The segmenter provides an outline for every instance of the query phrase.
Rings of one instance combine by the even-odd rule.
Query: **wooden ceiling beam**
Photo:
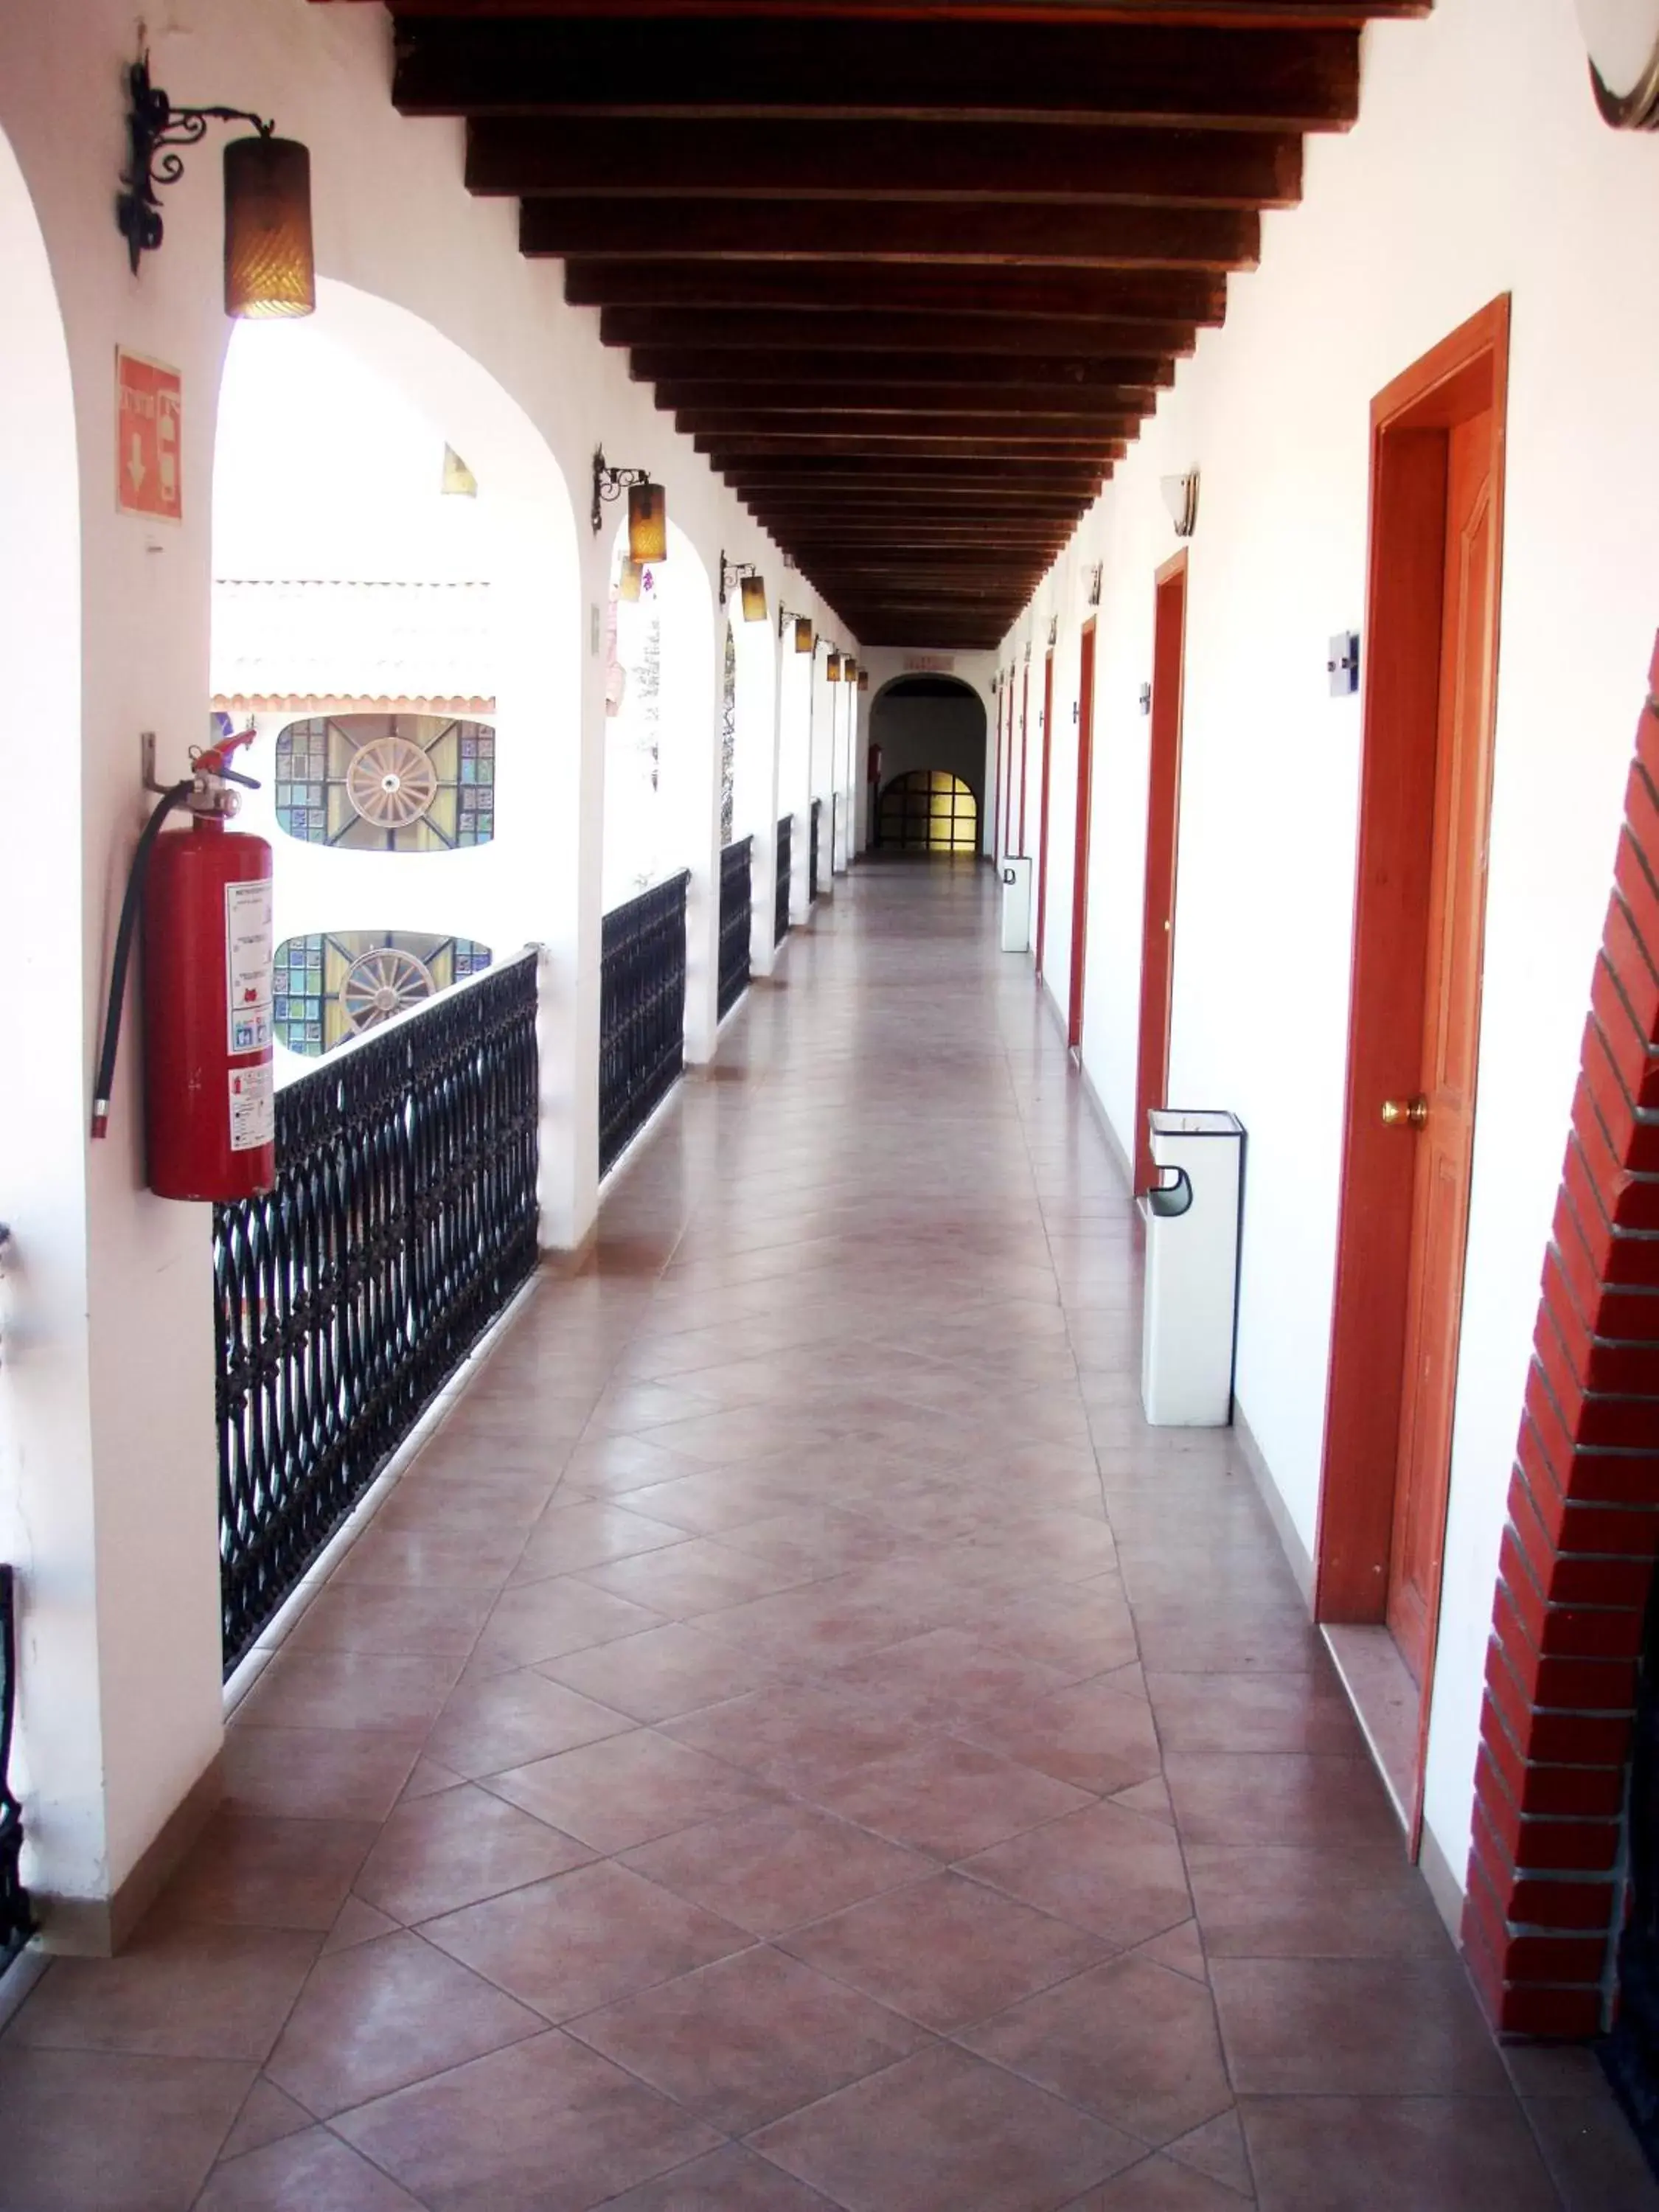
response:
[[[1127,442],[1121,438],[1067,439],[1015,429],[978,432],[969,429],[934,436],[917,428],[897,428],[884,434],[842,428],[781,434],[735,431],[693,434],[694,450],[707,454],[714,465],[724,473],[726,460],[733,455],[791,453],[848,459],[866,458],[877,463],[907,459],[1012,460],[1018,470],[1027,461],[1049,461],[1097,470],[1099,464],[1124,458]]]
[[[734,471],[716,464],[732,483],[756,486],[784,481],[802,485],[830,483],[868,484],[874,481],[892,489],[930,489],[944,486],[975,492],[1049,495],[1076,492],[1092,497],[1104,480],[1106,470],[1091,460],[1034,461],[1002,453],[985,457],[953,451],[945,455],[911,457],[872,454],[862,449],[851,454],[804,453],[737,456],[741,465]]]
[[[520,249],[529,258],[737,258],[740,260],[934,262],[965,266],[1037,266],[1218,272],[1255,266],[1259,256],[1261,217],[1252,210],[1112,205],[1090,209],[997,203],[965,213],[950,204],[904,200],[842,203],[780,199],[753,203],[687,197],[672,203],[622,199],[532,199],[520,203]]]
[[[573,305],[604,307],[620,305],[840,312],[896,311],[908,314],[966,313],[991,319],[1050,316],[1177,320],[1218,326],[1225,317],[1226,279],[1214,271],[895,265],[873,261],[805,264],[652,258],[635,261],[574,256],[565,264],[565,297]]]
[[[1235,131],[1171,132],[1081,127],[1050,131],[996,125],[919,124],[896,132],[888,122],[729,118],[715,123],[663,115],[630,133],[620,158],[617,124],[610,117],[489,116],[469,119],[465,181],[478,195],[813,199],[833,203],[899,198],[974,205],[988,201],[1088,205],[1119,201],[1241,210],[1294,205],[1301,195],[1302,141],[1297,134]]]
[[[1157,404],[1157,393],[1146,387],[1116,387],[1098,392],[1035,384],[994,387],[964,386],[836,385],[790,386],[665,381],[656,386],[656,405],[678,416],[681,429],[715,430],[723,423],[783,434],[808,422],[879,434],[919,418],[939,420],[945,429],[1029,422],[1040,431],[1050,424],[1061,434],[1088,435],[1095,425],[1110,423],[1113,434],[1128,434]]]
[[[832,354],[843,360],[878,355],[894,365],[917,355],[969,365],[1036,361],[1083,362],[1108,358],[1166,361],[1194,351],[1197,326],[1194,321],[907,313],[869,310],[682,309],[623,307],[604,308],[599,322],[602,343],[632,349],[638,375],[641,359],[709,362],[737,352],[754,360]],[[903,372],[884,366],[880,374]]]
[[[955,388],[1041,386],[1065,392],[1170,387],[1175,380],[1173,362],[1151,355],[1108,352],[1050,358],[1012,354],[903,352],[873,358],[868,350],[752,349],[737,356],[726,349],[636,349],[629,358],[633,380],[662,384],[739,385],[769,391],[799,387],[893,388],[901,397],[918,386]]]
[[[1291,131],[1346,128],[1358,115],[1359,37],[1352,28],[1277,30],[980,21],[971,37],[940,39],[937,24],[891,19],[820,21],[808,40],[787,21],[659,18],[648,38],[619,36],[611,9],[562,18],[400,15],[395,25],[394,104],[406,115],[574,114],[824,115],[921,121],[981,118]]]
[[[780,21],[906,17],[918,21],[978,23],[988,20],[1030,24],[1163,25],[1224,28],[1360,28],[1368,20],[1419,18],[1430,13],[1433,0],[607,0],[611,17],[659,20],[676,16],[767,18]],[[389,12],[396,18],[592,15],[594,0],[386,0]]]

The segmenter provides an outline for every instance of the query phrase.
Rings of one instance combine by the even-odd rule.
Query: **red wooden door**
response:
[[[1147,1112],[1167,1103],[1180,792],[1187,567],[1184,550],[1158,573],[1156,592],[1147,835],[1133,1162],[1133,1186],[1138,1194],[1151,1188],[1154,1176],[1148,1135]]]
[[[1420,1683],[1426,1665],[1443,1547],[1474,1128],[1488,799],[1487,775],[1496,571],[1493,416],[1488,410],[1449,431],[1433,836],[1420,1073],[1415,1098],[1395,1102],[1398,1139],[1415,1146],[1400,1433],[1389,1584],[1388,1623],[1407,1664]]]
[[[1091,620],[1082,632],[1079,684],[1075,831],[1070,981],[1067,1030],[1068,1045],[1076,1049],[1081,1043],[1085,969],[1092,753],[1092,716],[1097,628]]]
[[[1016,851],[1022,855],[1026,853],[1026,790],[1029,750],[1030,664],[1024,671],[1021,696],[1018,788],[1018,841]]]
[[[1039,814],[1039,842],[1036,935],[1036,974],[1042,975],[1048,865],[1048,838],[1054,672],[1054,655],[1052,650],[1046,655],[1041,730],[1042,754]]]

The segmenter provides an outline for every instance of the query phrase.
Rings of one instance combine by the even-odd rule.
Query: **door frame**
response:
[[[1172,1015],[1174,922],[1177,884],[1188,568],[1188,551],[1184,546],[1155,573],[1153,661],[1134,1127],[1133,1139],[1133,1185],[1137,1195],[1152,1188],[1155,1178],[1147,1122],[1148,1109],[1166,1105]]]
[[[1081,1053],[1083,994],[1086,968],[1087,914],[1097,637],[1097,621],[1091,617],[1083,626],[1080,643],[1074,853],[1069,995],[1066,1018],[1068,1049]]]
[[[1030,665],[1028,661],[1023,672],[1020,714],[1018,843],[1015,849],[1019,855],[1024,856],[1026,852],[1027,791],[1029,749]]]
[[[1315,1547],[1315,1618],[1322,1622],[1380,1624],[1386,1620],[1403,1381],[1415,1152],[1380,1121],[1379,1101],[1415,1084],[1422,1051],[1439,713],[1449,429],[1489,408],[1492,416],[1493,609],[1480,764],[1489,805],[1501,617],[1510,300],[1500,295],[1379,392],[1370,410],[1370,494],[1361,775],[1337,1253],[1319,1511]],[[1413,1852],[1420,1832],[1424,1768],[1443,1577],[1443,1528],[1427,1625],[1410,1832]],[[1484,957],[1485,884],[1479,914],[1462,951],[1479,973]]]
[[[1035,974],[1040,980],[1043,973],[1048,861],[1048,841],[1054,650],[1052,647],[1046,653],[1041,728],[1042,750],[1039,811],[1039,845],[1035,945]]]

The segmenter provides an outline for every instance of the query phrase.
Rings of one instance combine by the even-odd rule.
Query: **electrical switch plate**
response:
[[[1348,696],[1358,691],[1360,634],[1351,631],[1331,637],[1327,666],[1331,696]]]
[[[1144,684],[1140,688],[1139,697],[1139,709],[1143,715],[1150,714],[1152,708],[1152,689],[1151,684]]]

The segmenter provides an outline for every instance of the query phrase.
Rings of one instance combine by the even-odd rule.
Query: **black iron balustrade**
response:
[[[5,1966],[33,1935],[35,1925],[29,1896],[21,1880],[21,1855],[24,1832],[21,1807],[9,1787],[9,1765],[15,1706],[15,1571],[9,1565],[0,1565],[0,1970]]]
[[[815,798],[811,805],[808,880],[808,893],[809,903],[816,902],[819,895],[820,850],[820,830],[823,800]]]
[[[792,866],[793,816],[786,816],[778,822],[776,836],[776,872],[775,904],[775,945],[781,944],[789,932],[790,924]]]
[[[745,838],[722,848],[720,869],[718,1013],[722,1020],[741,997],[749,984],[752,893],[751,882],[752,838]]]
[[[277,1185],[270,1194],[214,1208],[223,1651],[227,1671],[243,1656],[449,1376],[535,1267],[538,1246],[538,957],[533,949],[343,1048],[276,1098]]]
[[[683,1072],[686,981],[686,903],[690,876],[683,872],[606,914],[603,922],[599,1081],[599,1169],[602,1176],[613,1165]]]

